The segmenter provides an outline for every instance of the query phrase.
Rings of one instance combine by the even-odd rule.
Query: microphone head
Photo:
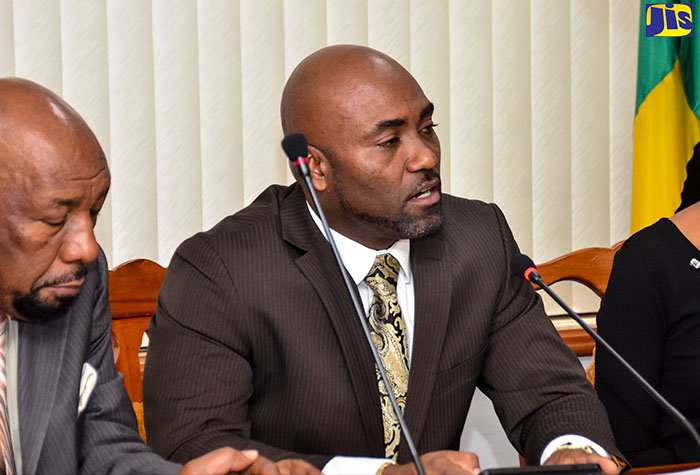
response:
[[[304,135],[300,133],[294,133],[286,136],[282,141],[282,147],[290,160],[294,161],[301,157],[308,157],[308,146],[307,141]]]
[[[524,254],[520,254],[513,256],[510,263],[512,272],[517,276],[525,279],[530,281],[530,275],[533,271],[536,272],[536,268],[534,263],[531,258]]]

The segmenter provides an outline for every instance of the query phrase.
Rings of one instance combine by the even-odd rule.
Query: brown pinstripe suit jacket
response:
[[[328,245],[309,215],[299,186],[267,188],[249,207],[184,242],[173,257],[160,294],[158,311],[150,326],[151,341],[144,380],[145,420],[149,443],[159,454],[181,462],[223,445],[256,449],[269,458],[301,457],[321,467],[333,455],[383,456],[382,423],[374,364]],[[420,452],[457,448],[474,389],[478,385],[493,401],[503,425],[515,447],[535,462],[546,444],[556,436],[567,433],[583,434],[617,453],[605,413],[578,362],[551,325],[530,285],[510,275],[509,260],[518,250],[503,216],[497,206],[443,195],[443,228],[432,236],[412,241],[411,262],[415,288],[415,335],[405,417]],[[399,461],[409,460],[408,448],[401,443]]]

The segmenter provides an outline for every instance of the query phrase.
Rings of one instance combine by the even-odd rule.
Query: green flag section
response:
[[[660,218],[672,215],[681,205],[681,195],[683,191],[685,207],[700,192],[697,188],[700,181],[700,157],[693,159],[694,150],[700,142],[700,66],[697,55],[700,30],[694,32],[693,37],[646,37],[646,4],[652,2],[641,0],[636,113],[634,123],[634,154],[631,229],[632,233],[655,222]],[[700,9],[700,0],[693,4],[693,22],[695,27],[696,14]]]

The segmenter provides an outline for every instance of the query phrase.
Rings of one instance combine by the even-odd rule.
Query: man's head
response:
[[[42,321],[60,316],[77,296],[85,280],[86,265],[97,259],[99,250],[93,231],[95,221],[105,199],[110,183],[110,176],[105,158],[96,138],[79,115],[55,94],[29,81],[17,79],[0,79],[0,310],[15,318],[33,321]]]
[[[413,77],[393,59],[377,51],[361,46],[339,45],[325,48],[314,53],[300,63],[289,78],[282,97],[281,114],[284,133],[302,132],[309,142],[310,166],[313,183],[331,226],[343,234],[369,247],[377,249],[386,248],[398,239],[421,237],[439,228],[441,222],[439,165],[440,161],[440,147],[432,119],[433,106]]]

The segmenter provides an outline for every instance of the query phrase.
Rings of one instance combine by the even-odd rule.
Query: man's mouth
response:
[[[439,201],[440,197],[439,188],[440,183],[439,178],[426,183],[422,186],[419,189],[416,193],[412,195],[409,201],[420,202],[430,202],[429,204]]]
[[[77,295],[80,291],[85,281],[85,277],[75,281],[49,286],[47,288],[51,290],[54,295],[68,297]]]
[[[432,191],[432,189],[428,189],[421,193],[420,193],[412,198],[413,199],[420,199],[426,197],[430,195]]]

